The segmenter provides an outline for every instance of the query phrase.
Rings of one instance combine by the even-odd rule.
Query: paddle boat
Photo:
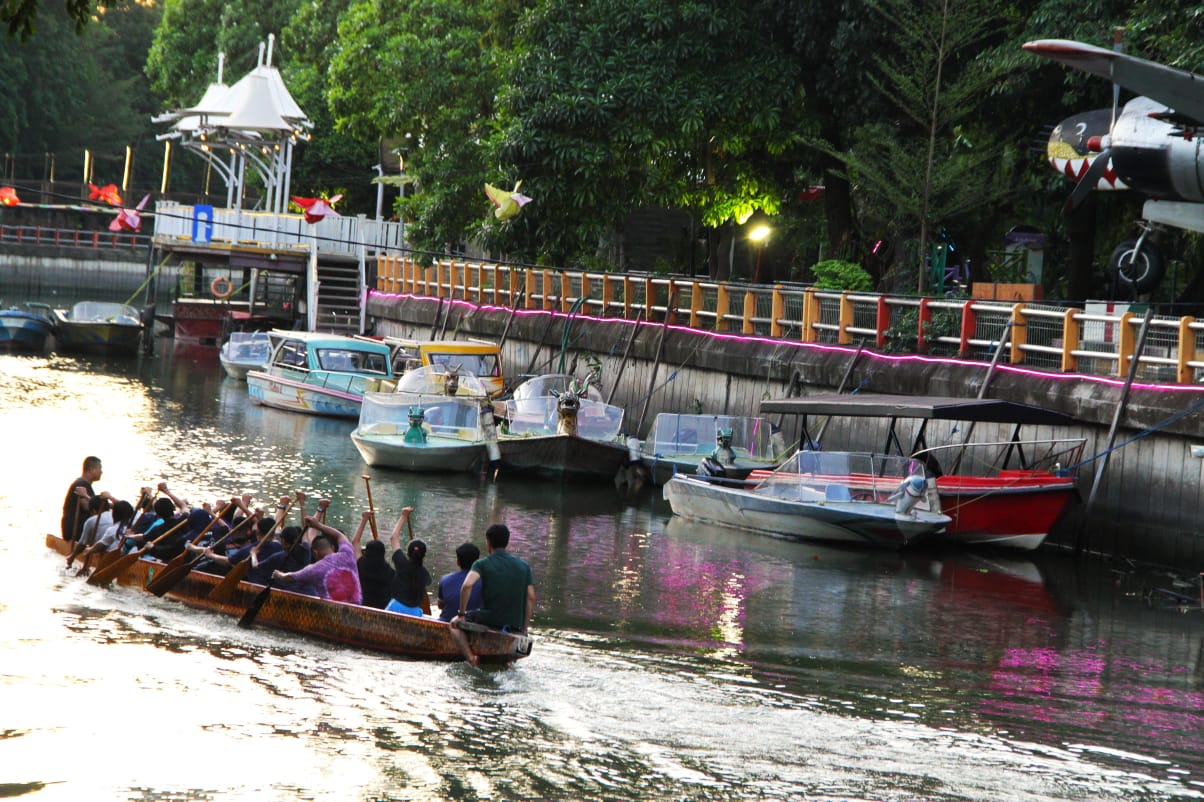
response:
[[[566,374],[548,374],[525,381],[501,406],[503,422],[498,434],[502,470],[528,471],[560,478],[599,478],[614,479],[619,470],[638,458],[638,452],[634,456],[621,436],[624,409],[606,404],[588,380],[582,382]]]
[[[271,341],[267,332],[232,332],[229,339],[219,350],[219,360],[228,377],[245,382],[248,371],[255,369],[261,370],[268,364],[271,354]]]
[[[923,465],[914,460],[867,453],[799,451],[778,468],[753,482],[702,476],[675,475],[664,485],[663,493],[675,516],[786,538],[899,548],[935,536],[950,523],[950,517],[940,513],[927,497]]]
[[[325,600],[273,587],[254,620],[257,625],[312,637],[322,640],[411,659],[457,661],[463,658],[451,632],[451,624],[429,616],[411,616],[348,603]],[[244,581],[239,583],[229,598],[218,600],[208,598],[224,577],[194,570],[166,592],[165,598],[208,612],[241,617],[264,590],[263,586]],[[505,664],[530,655],[534,640],[525,634],[507,633],[467,623],[460,627],[467,636],[470,647],[482,663]],[[113,580],[120,586],[144,589],[167,564],[144,556]],[[55,535],[46,534],[46,546],[65,557],[72,545]]]
[[[28,310],[40,308],[50,310],[45,304],[26,303],[26,309],[20,309],[16,307],[0,310],[0,350],[44,352],[47,339],[53,331],[54,325],[49,314]]]
[[[144,323],[137,309],[129,305],[110,302],[82,301],[73,305],[72,310],[52,309],[56,350],[69,351],[133,354],[138,351],[145,328]]]
[[[275,330],[269,333],[271,356],[265,369],[247,371],[248,394],[253,403],[284,410],[303,413],[355,419],[359,418],[364,392],[379,390],[380,382],[393,380],[388,347],[383,344],[339,335]]]
[[[420,383],[417,375],[433,368],[422,368],[403,377],[396,392],[365,392],[358,425],[350,436],[367,465],[411,471],[457,472],[474,470],[487,458],[488,444],[496,452],[496,435],[488,441],[485,428],[493,429],[493,414],[481,385],[472,377],[464,377],[466,382],[475,382],[478,395],[461,395],[430,392],[412,392],[412,386]],[[441,391],[446,386],[441,380],[437,385]],[[411,384],[411,390],[403,391],[402,386]],[[458,384],[459,389],[465,389],[466,384]]]
[[[941,511],[952,519],[942,538],[969,545],[991,545],[1030,550],[1038,548],[1063,512],[1079,496],[1075,468],[1080,462],[1085,444],[1084,438],[1021,438],[1023,426],[1067,426],[1074,420],[1057,411],[999,400],[862,394],[850,395],[826,394],[761,402],[761,412],[800,415],[801,442],[813,442],[807,428],[809,415],[856,419],[856,427],[868,426],[875,419],[887,426],[884,453],[905,454],[925,464],[934,478]],[[975,423],[1014,425],[1009,439],[975,441],[970,439]],[[935,421],[949,421],[947,437],[955,442],[928,446],[929,423]],[[899,421],[907,419],[921,420],[908,448],[903,445]]]
[[[744,479],[754,470],[771,470],[786,458],[786,445],[779,432],[764,419],[757,417],[661,413],[656,416],[647,437],[641,444],[641,462],[655,484],[662,485],[675,474],[696,474],[703,461],[710,460],[722,467],[724,476],[733,479]]]

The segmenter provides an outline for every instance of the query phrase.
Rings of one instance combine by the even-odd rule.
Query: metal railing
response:
[[[41,245],[68,248],[116,250],[136,250],[146,247],[150,240],[149,236],[125,231],[115,232],[104,230],[87,230],[60,228],[32,225],[0,225],[0,244],[23,245]]]
[[[818,290],[812,287],[752,285],[675,277],[569,271],[443,259],[425,267],[407,256],[385,255],[377,257],[377,292],[462,300],[473,304],[512,307],[518,300],[522,309],[567,312],[581,299],[581,315],[671,322],[703,331],[750,335],[805,342],[854,345],[860,342],[879,350],[988,361],[1002,338],[1006,338],[1003,356],[1009,363],[1054,372],[1125,377],[1133,360],[1142,317],[1120,305],[1088,310],[1042,303],[1006,303],[967,299],[925,298]],[[1185,384],[1198,382],[1204,374],[1204,322],[1191,317],[1153,316],[1136,375],[1149,383]]]

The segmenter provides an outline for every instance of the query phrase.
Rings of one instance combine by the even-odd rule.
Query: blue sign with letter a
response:
[[[195,205],[192,226],[192,241],[200,243],[211,243],[214,221],[214,207],[210,205]]]

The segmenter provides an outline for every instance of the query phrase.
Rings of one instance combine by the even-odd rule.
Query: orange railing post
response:
[[[1127,377],[1130,364],[1134,356],[1136,342],[1136,333],[1132,324],[1134,313],[1126,312],[1120,316],[1118,339],[1117,377]]]
[[[809,287],[804,290],[801,338],[802,342],[818,342],[818,332],[815,326],[820,321],[820,302],[815,288]]]
[[[1017,303],[1012,307],[1011,322],[1011,344],[1009,358],[1011,364],[1021,364],[1024,360],[1024,353],[1023,348],[1027,343],[1027,320],[1023,303]]]
[[[1076,372],[1078,365],[1078,360],[1073,351],[1079,350],[1080,340],[1080,331],[1077,319],[1078,309],[1071,308],[1066,310],[1063,319],[1063,334],[1062,338],[1063,346],[1061,361],[1061,371],[1066,372]]]
[[[1196,359],[1196,340],[1195,333],[1191,326],[1195,319],[1191,316],[1185,316],[1180,319],[1178,330],[1178,361],[1176,375],[1177,382],[1181,384],[1189,384],[1194,382],[1194,369],[1188,363]]]
[[[838,344],[850,344],[852,341],[852,333],[848,330],[853,326],[854,320],[854,308],[850,293],[846,291],[841,294],[839,305],[838,336]]]
[[[966,300],[963,304],[959,340],[959,357],[966,358],[971,356],[972,347],[969,342],[975,334],[977,325],[977,314],[973,307],[973,300]]]
[[[784,296],[780,286],[775,285],[771,295],[771,316],[770,333],[772,337],[779,338],[783,338],[783,328],[780,320],[784,317],[784,311],[785,307]]]
[[[919,304],[919,308],[917,320],[917,353],[924,354],[928,353],[928,340],[927,333],[931,326],[932,314],[929,304],[930,298],[921,298]]]

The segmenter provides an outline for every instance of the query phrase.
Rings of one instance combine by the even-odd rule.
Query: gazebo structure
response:
[[[177,141],[182,147],[198,154],[223,177],[227,187],[227,209],[243,209],[247,164],[258,174],[265,188],[262,211],[285,213],[289,202],[293,148],[298,140],[307,140],[312,124],[292,97],[272,62],[274,35],[269,35],[266,45],[261,42],[257,67],[230,87],[223,83],[224,54],[219,56],[217,81],[209,85],[199,103],[189,108],[168,112],[153,118],[156,123],[172,123],[170,130],[158,136],[158,140]]]

